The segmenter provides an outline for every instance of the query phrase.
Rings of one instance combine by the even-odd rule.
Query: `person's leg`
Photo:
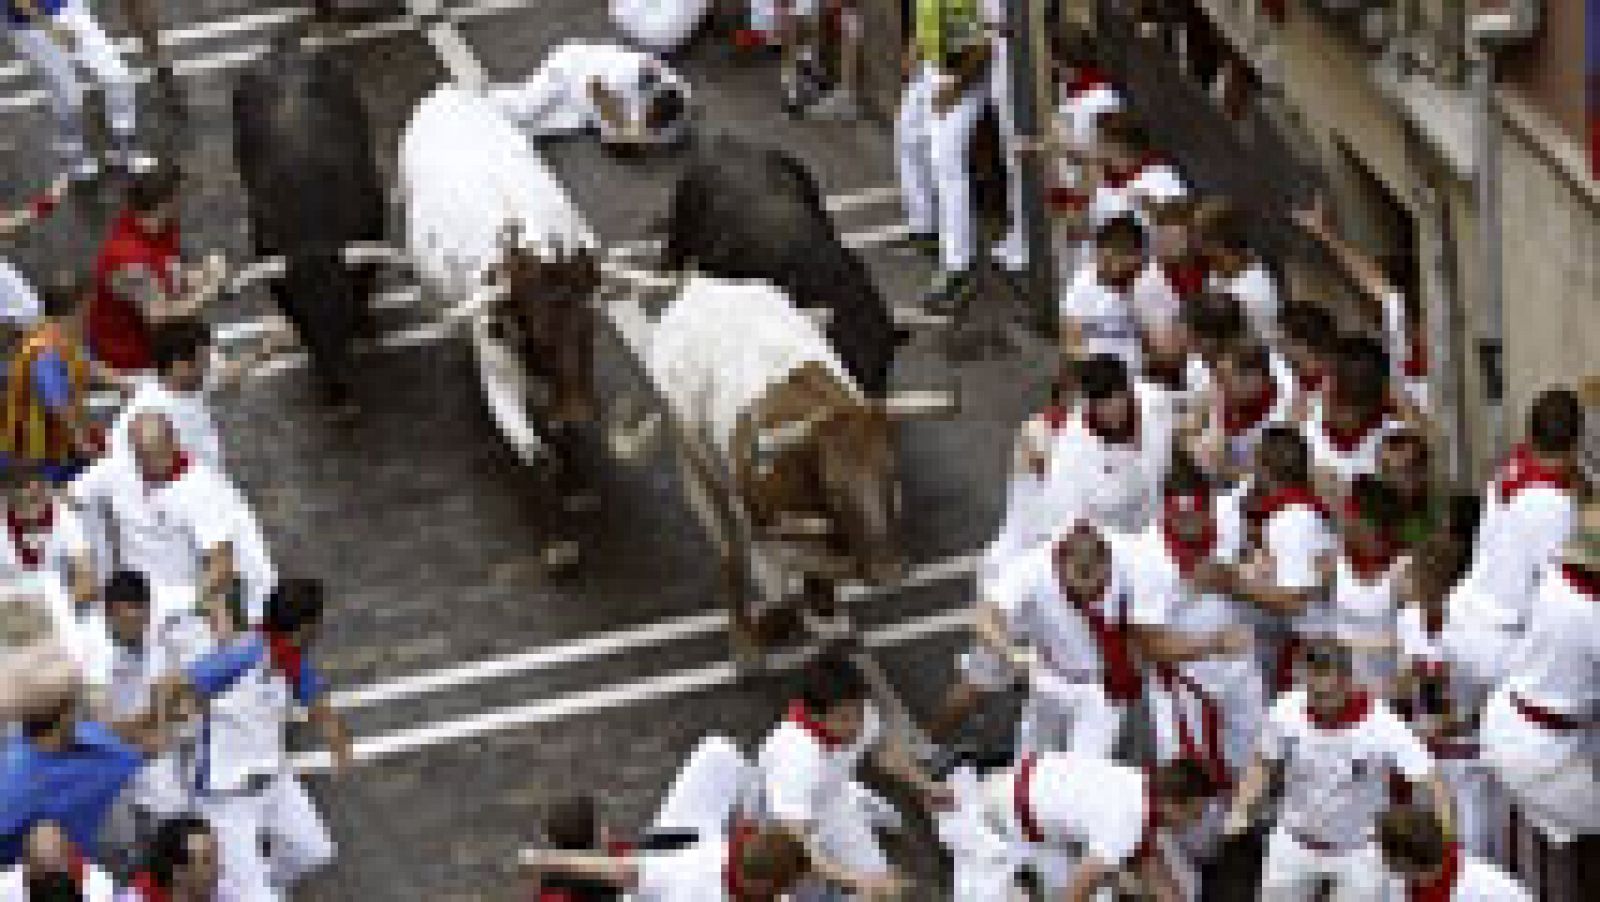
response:
[[[262,853],[264,800],[259,795],[204,799],[199,806],[202,815],[210,825],[218,844],[222,890],[225,898],[242,902],[281,902],[281,897],[271,884],[267,862]]]
[[[971,176],[969,169],[972,136],[983,108],[982,97],[977,91],[970,91],[942,114],[935,110],[928,124],[932,162],[936,183],[942,266],[947,273],[966,273],[971,269],[975,246],[976,225],[972,202]]]
[[[46,83],[53,117],[56,121],[55,150],[74,177],[92,177],[99,169],[87,152],[83,124],[84,85],[77,74],[71,55],[58,44],[53,36],[43,28],[23,28],[7,26],[11,40],[18,53],[28,59]]]
[[[652,828],[658,830],[693,829],[705,836],[721,833],[741,799],[751,775],[751,764],[733,741],[725,736],[711,735],[702,740],[677,774],[652,824]]]
[[[268,805],[265,830],[271,841],[270,876],[275,887],[286,890],[304,876],[327,865],[335,856],[336,848],[312,801],[297,778],[288,775],[279,777],[267,791]]]
[[[1378,902],[1385,898],[1386,872],[1379,849],[1375,843],[1366,847],[1340,856],[1334,876],[1334,889],[1331,902]]]
[[[1320,868],[1313,853],[1280,830],[1274,832],[1269,839],[1259,898],[1263,902],[1308,902],[1315,882],[1320,873]]]
[[[909,229],[915,236],[932,236],[936,231],[936,184],[933,171],[928,138],[929,102],[932,80],[931,70],[925,69],[916,73],[904,88],[896,128],[896,139],[899,181]]]
[[[1070,738],[1066,749],[1071,752],[1109,759],[1114,757],[1126,718],[1126,707],[1109,701],[1101,687],[1093,686],[1086,689],[1075,706]]]
[[[115,162],[133,171],[145,171],[154,162],[133,148],[137,124],[137,98],[134,78],[115,47],[81,0],[71,0],[59,15],[62,23],[74,36],[78,44],[78,58],[104,90],[109,131],[114,145]]]
[[[846,120],[860,117],[859,99],[861,86],[862,22],[856,0],[844,0],[839,3],[838,23],[839,27],[838,68],[838,80],[833,90],[814,105],[808,113],[814,118]]]
[[[1023,214],[1024,196],[1016,123],[1008,40],[1000,39],[995,42],[995,56],[991,63],[990,98],[996,107],[1006,171],[1008,231],[996,249],[995,257],[1007,271],[1016,272],[1026,268],[1028,262],[1027,229]]]

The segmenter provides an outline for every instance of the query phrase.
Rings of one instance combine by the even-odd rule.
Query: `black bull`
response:
[[[896,349],[906,336],[895,328],[890,311],[863,261],[840,242],[814,179],[800,162],[782,150],[721,136],[702,145],[675,186],[668,213],[665,267],[676,271],[688,267],[722,278],[763,280],[783,288],[798,307],[828,310],[827,337],[846,367],[868,395],[880,399],[886,392]]]
[[[238,167],[246,192],[256,250],[263,255],[284,255],[286,274],[271,284],[275,300],[298,332],[334,400],[345,398],[352,381],[351,341],[367,322],[366,304],[375,276],[370,266],[347,267],[343,258],[343,247],[354,242],[376,242],[384,238],[384,203],[365,106],[357,93],[353,75],[326,55],[304,51],[286,44],[241,74],[234,90],[233,105]]]

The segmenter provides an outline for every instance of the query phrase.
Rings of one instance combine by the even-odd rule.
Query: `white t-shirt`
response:
[[[1182,301],[1166,272],[1159,261],[1152,258],[1134,283],[1131,299],[1137,321],[1145,330],[1162,330],[1171,328],[1178,320]]]
[[[728,843],[720,837],[701,841],[685,848],[669,852],[642,852],[635,857],[639,881],[629,898],[642,902],[732,902],[728,894],[725,872],[728,864],[729,852]]]
[[[1130,861],[1144,840],[1149,819],[1147,778],[1142,770],[1089,755],[1051,752],[1035,757],[1025,793],[1020,786],[1012,795],[1017,799],[1026,799],[1032,820],[1048,845],[1081,848],[1088,856],[1113,869]],[[1013,779],[1022,780],[1025,771],[1019,766]]]
[[[1491,606],[1491,610],[1460,612],[1463,616],[1513,625],[1525,621],[1538,582],[1571,534],[1577,515],[1577,504],[1571,492],[1554,486],[1542,484],[1529,485],[1510,491],[1509,498],[1502,496],[1502,482],[1512,479],[1509,465],[1485,489],[1473,559],[1466,579],[1478,590],[1469,596]],[[1451,618],[1459,616],[1453,609]]]
[[[42,304],[37,294],[27,279],[18,272],[6,258],[0,256],[0,321],[10,321],[15,327],[22,328],[35,324],[42,314]]]
[[[116,898],[115,883],[108,873],[91,861],[85,864],[80,890],[86,902],[113,902]],[[0,873],[0,902],[29,902],[24,869],[20,864]]]
[[[1371,698],[1360,719],[1340,728],[1323,728],[1310,721],[1305,690],[1292,690],[1281,695],[1270,710],[1259,745],[1263,759],[1284,764],[1284,791],[1280,814],[1280,828],[1301,839],[1342,849],[1362,846],[1372,838],[1377,816],[1389,805],[1389,775],[1396,771],[1415,785],[1433,774],[1434,762],[1424,745],[1382,698]]]
[[[792,718],[780,723],[768,736],[759,750],[757,763],[761,777],[763,814],[770,820],[819,826],[833,806],[850,798],[848,787],[864,757],[881,738],[882,724],[875,705],[868,703],[865,726],[856,741],[833,749]]]
[[[1374,475],[1377,471],[1380,451],[1386,436],[1404,426],[1400,421],[1388,416],[1377,423],[1350,446],[1342,447],[1330,436],[1324,422],[1324,398],[1320,394],[1310,399],[1307,416],[1300,430],[1306,442],[1314,469],[1333,473],[1345,485],[1349,485],[1358,475]]]
[[[1583,593],[1561,568],[1553,568],[1543,579],[1531,611],[1527,630],[1513,651],[1505,685],[1522,700],[1539,708],[1567,715],[1580,722],[1594,723],[1600,712],[1600,599]]]
[[[1081,352],[1086,355],[1111,354],[1123,359],[1131,376],[1142,371],[1142,355],[1137,322],[1130,293],[1117,292],[1101,283],[1096,266],[1092,264],[1083,268],[1072,280],[1061,297],[1059,311],[1061,318],[1072,323],[1082,332]]]
[[[1387,571],[1370,580],[1359,578],[1352,568],[1347,557],[1340,555],[1336,564],[1331,606],[1334,634],[1338,640],[1357,648],[1370,647],[1375,643],[1396,640],[1397,597],[1396,579],[1402,567],[1401,560],[1395,561]]]
[[[590,82],[596,80],[621,101],[626,119],[631,123],[641,123],[649,100],[656,90],[648,84],[669,85],[687,95],[687,85],[677,73],[654,56],[618,44],[573,40],[556,47],[523,83],[489,89],[489,97],[504,114],[538,135],[553,135],[599,129],[606,138],[607,127],[590,95]]]
[[[1137,382],[1134,390],[1138,428],[1136,441],[1114,444],[1103,439],[1087,426],[1082,408],[1073,412],[1055,438],[1039,513],[1045,519],[1040,525],[1047,534],[1082,517],[1108,533],[1135,533],[1143,529],[1156,507],[1170,457],[1172,428],[1168,398],[1147,383]]]
[[[141,413],[152,412],[164,415],[176,431],[180,445],[191,458],[205,464],[218,472],[226,472],[221,441],[210,406],[209,390],[203,387],[200,391],[182,393],[169,390],[154,375],[142,378],[136,390],[117,417],[109,432],[109,453],[133,460],[129,431],[133,418]]]
[[[1012,637],[1035,650],[1046,667],[1070,683],[1099,683],[1105,672],[1105,660],[1090,623],[1061,590],[1055,558],[1055,543],[1037,545],[1005,564],[991,585],[988,600],[1002,612]],[[1125,578],[1117,571],[1114,560],[1113,573],[1102,595],[1091,603],[1108,625],[1141,623],[1139,606],[1132,603]]]
[[[224,543],[231,544],[236,571],[244,584],[249,617],[254,621],[276,583],[276,572],[256,518],[242,494],[224,477],[203,463],[193,461],[180,477],[160,487],[148,487],[130,458],[106,457],[89,468],[72,485],[70,491],[84,505],[99,505],[108,510],[115,522],[122,565],[142,573],[153,584],[164,586],[195,586],[200,582],[205,555]]]

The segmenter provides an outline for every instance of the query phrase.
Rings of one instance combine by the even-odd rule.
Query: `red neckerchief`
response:
[[[1076,98],[1094,89],[1113,86],[1106,72],[1098,67],[1092,66],[1087,66],[1077,70],[1074,77],[1066,86],[1066,91],[1069,97]]]
[[[1354,453],[1365,439],[1381,426],[1390,413],[1389,408],[1385,405],[1374,408],[1352,428],[1343,428],[1335,425],[1332,417],[1325,410],[1322,420],[1322,431],[1329,442],[1339,453],[1347,455]]]
[[[54,504],[46,503],[42,517],[24,520],[14,509],[8,506],[6,516],[8,531],[19,561],[25,570],[36,570],[42,564],[42,548],[25,539],[29,536],[41,533],[47,533],[53,528],[54,514]]]
[[[304,662],[302,649],[282,633],[265,629],[261,630],[267,642],[270,661],[274,668],[289,680],[291,685],[299,683],[303,670]]]
[[[1308,702],[1307,707],[1307,716],[1311,723],[1319,729],[1330,730],[1340,730],[1356,725],[1365,719],[1371,708],[1371,697],[1364,691],[1354,691],[1339,710],[1331,715],[1324,715],[1315,710]]]
[[[808,708],[802,700],[796,699],[790,703],[787,714],[787,719],[803,730],[819,743],[825,750],[832,751],[842,748],[846,745],[845,741],[836,735],[825,726],[814,718]]]
[[[1133,861],[1144,861],[1157,851],[1157,835],[1161,826],[1157,806],[1157,801],[1154,791],[1154,781],[1151,769],[1147,767],[1144,771],[1144,796],[1146,811],[1140,840],[1133,854]]]
[[[1426,350],[1420,332],[1415,332],[1408,338],[1408,354],[1402,365],[1402,372],[1404,376],[1415,379],[1424,378],[1427,374],[1427,359]]]
[[[1139,440],[1139,413],[1135,404],[1127,425],[1120,430],[1112,430],[1100,423],[1094,415],[1094,402],[1086,400],[1083,409],[1083,421],[1086,428],[1095,436],[1105,442],[1118,445],[1125,444],[1137,444]]]
[[[1208,274],[1204,265],[1189,259],[1172,262],[1159,262],[1160,269],[1173,293],[1181,300],[1191,298],[1199,294],[1205,289]]]
[[[1561,567],[1562,576],[1573,589],[1591,600],[1600,600],[1600,575],[1593,571],[1570,564],[1563,563]]]
[[[1102,185],[1113,190],[1123,190],[1142,173],[1144,166],[1142,162],[1136,162],[1130,165],[1116,166],[1108,165],[1103,172]]]
[[[1128,645],[1124,610],[1114,624],[1110,622],[1103,611],[1097,609],[1096,602],[1104,598],[1110,586],[1109,582],[1088,598],[1081,598],[1062,581],[1058,566],[1056,570],[1058,587],[1063,597],[1084,619],[1101,654],[1104,689],[1112,702],[1130,702],[1140,695],[1140,678]]]
[[[1570,492],[1573,487],[1572,475],[1566,469],[1550,466],[1538,457],[1528,444],[1519,444],[1508,457],[1497,478],[1498,492],[1501,503],[1508,503],[1524,489],[1535,487],[1547,487]]]
[[[1069,416],[1069,410],[1063,405],[1053,403],[1045,407],[1041,412],[1041,416],[1052,433],[1059,432],[1065,425]]]
[[[1087,209],[1091,201],[1090,195],[1084,191],[1061,185],[1053,185],[1048,192],[1048,204],[1051,210],[1061,213],[1079,211]]]
[[[154,876],[148,872],[140,872],[133,878],[132,887],[143,902],[168,902],[170,895],[167,890],[156,884]]]
[[[1215,519],[1211,512],[1211,499],[1206,494],[1187,494],[1183,495],[1167,495],[1164,500],[1164,513],[1160,521],[1165,547],[1177,565],[1181,576],[1189,577],[1199,563],[1210,558],[1215,551],[1218,539],[1218,531]],[[1196,541],[1185,541],[1170,528],[1173,515],[1204,510],[1206,527],[1202,536]]]
[[[744,887],[739,866],[746,842],[755,831],[754,823],[746,819],[740,819],[734,826],[730,834],[726,859],[723,872],[725,890],[729,898],[735,902],[744,902],[750,897]]]
[[[1407,883],[1407,902],[1451,902],[1462,872],[1463,854],[1459,843],[1451,843],[1447,846],[1441,872],[1433,879],[1424,883]]]
[[[1252,545],[1260,547],[1263,528],[1272,516],[1290,507],[1302,506],[1311,508],[1327,520],[1330,514],[1324,502],[1307,486],[1300,485],[1286,488],[1253,500],[1246,504],[1245,514]]]
[[[1023,757],[1018,765],[1013,785],[1013,806],[1014,814],[1024,838],[1030,843],[1039,844],[1044,842],[1045,838],[1035,816],[1032,801],[1032,783],[1038,762],[1038,755],[1030,754]]]
[[[1256,396],[1236,403],[1231,402],[1224,405],[1223,427],[1226,434],[1231,437],[1239,436],[1263,422],[1276,406],[1278,399],[1278,390],[1276,380],[1268,379],[1265,389]]]
[[[191,464],[189,457],[180,449],[175,455],[174,461],[167,472],[145,481],[147,491],[151,491],[171,484],[187,473]]]
[[[1114,293],[1125,296],[1129,293],[1141,274],[1136,272],[1119,278],[1115,280],[1109,280],[1097,272],[1096,277],[1102,287]]]
[[[1314,394],[1321,390],[1325,381],[1325,374],[1321,368],[1307,367],[1294,368],[1294,376],[1298,387],[1302,393],[1307,395]]]

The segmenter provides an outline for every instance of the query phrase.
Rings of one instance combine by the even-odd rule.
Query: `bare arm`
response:
[[[998,606],[988,602],[981,602],[978,606],[973,625],[975,635],[980,643],[1001,657],[1013,668],[1025,673],[1032,666],[1032,658],[1025,647],[1014,643],[1004,614]]]
[[[206,552],[199,595],[202,607],[213,626],[224,640],[238,629],[228,608],[228,595],[237,574],[232,543],[224,542]]]
[[[1264,796],[1270,783],[1271,765],[1265,758],[1258,754],[1253,759],[1240,782],[1233,798],[1224,827],[1224,835],[1231,836],[1242,834],[1249,828],[1254,811]]]
[[[343,720],[324,696],[312,704],[308,711],[309,721],[318,731],[332,755],[337,769],[344,770],[354,763],[354,753],[353,744],[348,730]]]
[[[1157,663],[1178,663],[1215,657],[1227,657],[1245,653],[1249,649],[1250,633],[1244,628],[1225,629],[1203,634],[1186,634],[1171,630],[1153,627],[1136,627],[1132,633],[1142,658]]]
[[[637,885],[639,876],[638,866],[631,860],[592,852],[573,852],[557,850],[522,850],[519,858],[520,864],[537,879],[547,876],[557,876],[602,882],[623,889],[632,889]]]
[[[1097,890],[1109,880],[1115,873],[1114,869],[1095,858],[1091,857],[1081,862],[1074,873],[1074,877],[1064,889],[1061,898],[1063,902],[1090,902]]]

